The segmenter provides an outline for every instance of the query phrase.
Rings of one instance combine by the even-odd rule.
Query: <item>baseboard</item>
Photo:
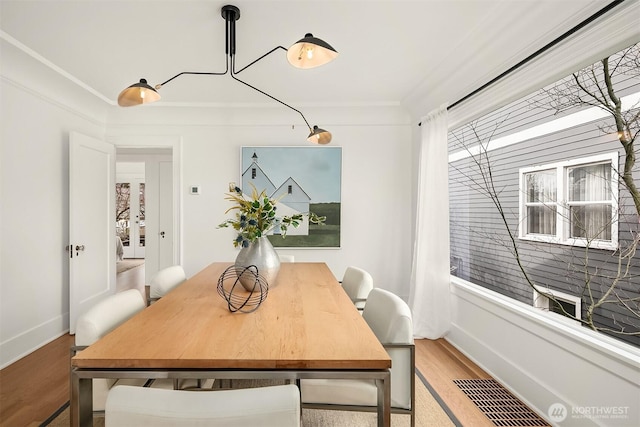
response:
[[[640,385],[637,380],[640,369],[640,350],[584,328],[565,322],[531,307],[472,284],[452,281],[452,326],[445,339],[541,416],[554,425],[567,427],[640,425],[640,411],[635,400],[640,393]]]
[[[4,368],[52,341],[69,332],[68,326],[69,322],[68,313],[65,313],[30,329],[18,335],[0,343],[0,370]]]

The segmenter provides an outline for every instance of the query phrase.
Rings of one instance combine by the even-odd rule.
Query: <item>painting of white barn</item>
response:
[[[274,246],[303,247],[313,246],[320,247],[339,247],[341,152],[340,147],[242,147],[241,187],[246,196],[251,196],[254,187],[259,192],[264,191],[267,196],[276,200],[277,217],[313,212],[321,216],[327,216],[327,225],[319,226],[310,225],[306,214],[298,228],[288,227],[286,239],[276,236],[269,236]],[[278,226],[269,234],[280,234]]]

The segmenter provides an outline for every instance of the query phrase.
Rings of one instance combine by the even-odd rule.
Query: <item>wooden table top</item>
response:
[[[213,263],[73,358],[72,365],[79,368],[202,369],[387,369],[391,366],[390,358],[325,263],[283,263],[275,284],[269,288],[268,297],[257,310],[251,313],[229,312],[226,301],[216,292],[217,280],[230,263]]]

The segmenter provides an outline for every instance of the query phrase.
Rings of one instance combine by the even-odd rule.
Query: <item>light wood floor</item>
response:
[[[69,400],[69,385],[70,347],[73,343],[73,336],[66,334],[0,371],[0,426],[39,426]],[[481,413],[452,381],[454,379],[475,379],[490,378],[487,374],[471,362],[444,339],[438,340],[416,340],[416,366],[426,379],[431,387],[462,426],[493,426],[492,422]],[[118,274],[118,291],[132,287],[144,292],[144,266]]]

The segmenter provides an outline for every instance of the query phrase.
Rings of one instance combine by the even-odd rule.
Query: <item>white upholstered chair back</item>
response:
[[[103,336],[146,307],[141,294],[137,289],[130,289],[107,297],[89,309],[78,318],[76,326],[75,342],[76,346],[87,346],[92,344]]]
[[[342,282],[342,286],[347,294],[359,310],[363,309],[370,291],[373,289],[373,280],[371,275],[366,271],[360,268],[353,266],[349,266],[345,271]]]
[[[146,307],[144,299],[138,289],[130,289],[107,297],[89,309],[79,317],[76,324],[75,345],[74,349],[78,351],[92,344]],[[108,390],[120,380],[114,379],[93,379],[93,405],[94,411],[104,410]],[[143,385],[146,380],[127,380],[127,384],[138,385]]]
[[[162,297],[171,290],[186,280],[186,275],[181,265],[175,265],[160,270],[152,277],[149,283],[150,289],[150,300],[156,300]]]
[[[411,311],[406,302],[396,295],[386,290],[375,288],[369,294],[363,313],[363,317],[381,343],[386,345],[386,349],[392,360],[391,377],[391,391],[393,406],[407,409],[411,408],[412,396],[412,381],[414,381],[414,368],[412,364],[416,363],[408,350],[402,347],[392,347],[396,345],[414,345]]]
[[[401,298],[386,290],[375,288],[369,293],[363,314],[363,318],[383,345],[392,359],[391,378],[391,411],[411,415],[411,425],[415,426],[415,407],[414,403],[415,383],[415,350],[413,338],[412,320],[409,307]],[[311,408],[353,410],[365,411],[375,409],[377,402],[377,389],[374,382],[369,380],[347,380],[309,379],[300,381],[303,407]]]
[[[301,422],[300,396],[298,388],[294,385],[264,387],[229,390],[206,391],[202,392],[119,386],[114,387],[109,393],[105,413],[105,427],[148,426],[162,427],[166,426],[195,427],[246,427],[251,426],[274,427],[299,427]]]

